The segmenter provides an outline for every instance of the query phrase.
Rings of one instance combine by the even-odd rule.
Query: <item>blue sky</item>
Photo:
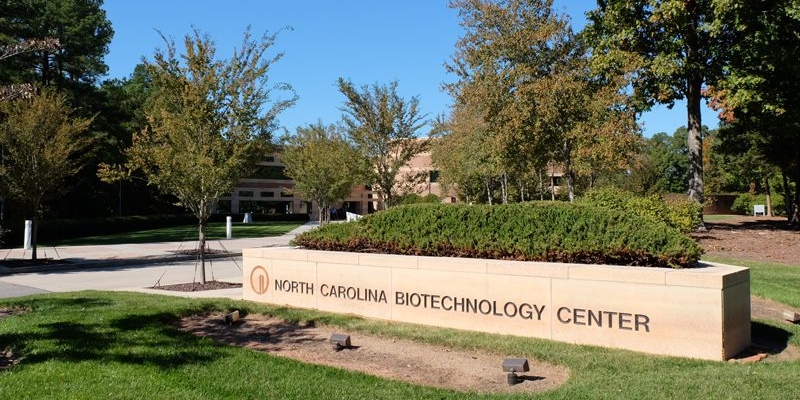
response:
[[[126,78],[143,57],[150,57],[155,49],[165,47],[157,30],[179,42],[194,27],[210,35],[217,45],[217,55],[226,59],[241,41],[244,30],[250,25],[253,34],[280,32],[273,51],[285,53],[284,58],[274,65],[269,77],[272,83],[290,83],[299,97],[297,104],[279,116],[281,124],[292,132],[297,128],[320,120],[326,124],[335,123],[341,118],[344,98],[335,85],[339,76],[350,80],[357,86],[376,83],[385,84],[397,79],[399,92],[404,98],[419,97],[421,110],[431,118],[448,111],[452,99],[440,89],[442,83],[455,80],[447,74],[443,65],[450,59],[461,32],[457,12],[447,7],[448,0],[294,0],[290,1],[248,0],[106,0],[103,6],[115,32],[106,60],[109,67],[108,78]],[[678,127],[686,124],[685,103],[677,103],[671,111],[662,105],[641,117],[646,137],[661,131],[672,133]],[[584,13],[595,6],[596,2],[587,0],[555,0],[556,7],[570,15],[577,31],[585,22]],[[704,107],[703,123],[713,128],[717,126],[716,113]]]

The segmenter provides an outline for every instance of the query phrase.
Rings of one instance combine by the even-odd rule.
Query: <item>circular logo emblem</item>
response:
[[[256,266],[252,271],[250,275],[250,282],[252,290],[256,293],[260,295],[266,293],[269,287],[269,277],[267,272],[264,267],[260,266]]]

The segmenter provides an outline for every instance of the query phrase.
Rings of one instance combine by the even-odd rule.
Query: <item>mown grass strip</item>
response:
[[[11,370],[0,373],[0,394],[5,398],[48,399],[52,398],[171,399],[263,399],[351,398],[356,399],[410,399],[532,398],[539,399],[606,398],[625,399],[720,398],[800,398],[800,386],[791,384],[800,372],[800,362],[764,363],[745,365],[646,355],[632,352],[573,345],[541,340],[367,320],[355,317],[221,299],[188,299],[130,293],[78,292],[1,300],[0,306],[29,307],[30,312],[0,320],[0,344],[11,347],[26,358]],[[214,310],[227,311],[235,308],[250,313],[261,313],[296,321],[302,320],[337,326],[356,337],[361,332],[447,345],[457,348],[528,357],[564,365],[572,371],[565,385],[553,391],[535,395],[500,396],[468,394],[417,386],[337,369],[306,364],[245,349],[222,345],[178,331],[170,323],[181,316]],[[793,344],[798,336],[797,326],[782,327]],[[534,360],[531,373],[535,374],[536,365]]]
[[[175,241],[192,241],[198,239],[198,225],[183,225],[182,226],[142,230],[130,232],[68,239],[50,242],[43,245],[52,246],[93,245],[136,243],[170,242]],[[250,224],[234,223],[232,227],[233,238],[265,237],[282,235],[301,225],[299,222],[255,222]],[[208,240],[226,239],[226,223],[209,223],[207,230],[207,236]]]
[[[800,265],[790,265],[770,262],[750,261],[729,258],[717,257],[704,257],[705,260],[750,268],[751,280],[751,294],[776,301],[796,308],[800,308]]]

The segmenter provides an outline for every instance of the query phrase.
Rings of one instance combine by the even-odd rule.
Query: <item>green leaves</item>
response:
[[[3,186],[7,194],[27,204],[29,208],[29,217],[34,216],[43,200],[58,195],[62,181],[77,172],[82,166],[82,151],[91,143],[91,138],[83,134],[91,123],[92,118],[76,118],[71,116],[72,111],[67,104],[66,96],[45,88],[40,94],[30,98],[0,103],[0,110],[4,116],[0,120],[0,146],[4,153],[3,164],[0,173],[3,177]]]
[[[292,191],[302,197],[317,202],[320,212],[320,223],[328,215],[327,208],[338,200],[345,198],[350,194],[354,185],[361,182],[368,169],[367,162],[352,144],[346,141],[335,125],[325,126],[319,122],[297,129],[296,135],[283,137],[284,144],[280,157],[286,167],[284,172],[296,183]]]
[[[279,59],[281,54],[269,58],[267,51],[275,40],[275,35],[265,35],[259,40],[253,39],[247,31],[240,47],[229,60],[217,60],[215,48],[211,39],[197,30],[184,38],[185,54],[179,55],[174,42],[167,40],[167,51],[157,51],[145,67],[150,78],[151,94],[148,98],[145,110],[148,127],[134,136],[134,144],[128,151],[128,167],[130,171],[141,170],[149,182],[167,193],[173,194],[202,221],[206,220],[218,198],[228,194],[253,164],[269,150],[272,131],[275,127],[277,114],[294,103],[296,97],[276,101],[268,109],[263,108],[270,98],[271,90],[265,85],[270,64]]]
[[[399,191],[397,177],[400,171],[413,157],[427,149],[428,144],[426,140],[417,137],[417,133],[425,124],[424,116],[419,114],[419,98],[413,97],[408,101],[397,94],[397,81],[386,85],[362,86],[359,91],[350,81],[340,78],[338,82],[339,90],[346,97],[343,120],[348,138],[369,163],[371,168],[367,170],[366,180],[381,197],[384,208],[391,204]]]
[[[682,267],[693,266],[703,252],[694,240],[675,229],[653,218],[634,215],[629,212],[594,206],[562,203],[541,202],[493,206],[424,204],[395,207],[346,224],[332,224],[298,236],[294,243],[308,248],[345,251],[380,251],[386,253],[541,261],[632,265],[662,267]]]

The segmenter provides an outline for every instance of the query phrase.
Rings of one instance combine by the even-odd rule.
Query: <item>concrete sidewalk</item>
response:
[[[41,255],[65,261],[63,265],[57,266],[53,265],[0,270],[0,298],[15,297],[51,292],[68,292],[86,290],[130,291],[186,297],[206,297],[242,299],[242,288],[188,292],[161,290],[154,287],[179,283],[198,282],[199,267],[195,255],[179,255],[175,251],[195,249],[197,241],[177,242],[91,246],[74,246],[40,249]],[[312,222],[301,226],[282,236],[211,241],[208,246],[213,250],[227,251],[207,261],[207,279],[236,283],[242,283],[242,249],[286,245],[298,234],[314,228],[318,225]],[[8,250],[2,250],[0,258],[12,256]]]
[[[11,268],[0,266],[0,275],[37,272],[81,268],[160,263],[193,260],[197,258],[195,254],[186,254],[198,248],[198,241],[128,244],[72,246],[38,247],[38,257],[63,261],[63,264]],[[209,251],[208,258],[228,258],[241,256],[243,248],[285,246],[298,234],[319,226],[316,222],[309,222],[283,235],[271,237],[214,240],[206,241]],[[0,259],[19,259],[30,258],[30,250],[19,249],[0,249]]]

